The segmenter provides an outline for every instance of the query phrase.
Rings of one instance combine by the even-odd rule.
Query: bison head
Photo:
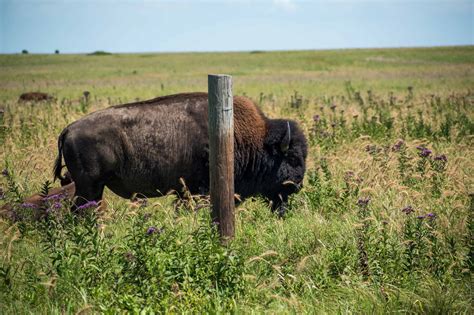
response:
[[[269,168],[265,181],[265,185],[263,194],[272,202],[272,210],[278,212],[280,216],[284,214],[289,195],[296,192],[301,188],[306,167],[307,147],[306,138],[298,126],[294,121],[275,119],[267,122],[267,133],[264,144],[267,155],[267,164]]]

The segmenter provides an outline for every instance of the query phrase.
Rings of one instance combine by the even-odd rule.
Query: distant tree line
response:
[[[24,49],[20,52],[23,54],[29,54],[29,51],[25,49]],[[57,48],[54,52],[56,54],[60,54],[60,52]]]
[[[86,55],[90,55],[99,56],[107,55],[111,55],[112,53],[104,51],[95,51]],[[23,49],[21,52],[21,54],[29,54],[29,51],[27,49]],[[54,54],[60,54],[60,50],[56,49],[54,52]]]

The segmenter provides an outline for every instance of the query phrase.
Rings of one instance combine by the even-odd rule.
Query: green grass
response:
[[[0,178],[0,187],[5,194],[1,202],[16,204],[16,213],[24,219],[17,222],[0,219],[0,313],[154,312],[223,313],[424,313],[428,314],[473,313],[471,291],[474,254],[473,144],[474,124],[474,47],[274,52],[105,55],[0,55],[0,137],[0,159],[9,175]],[[172,197],[152,199],[145,204],[124,200],[106,191],[107,209],[99,214],[93,209],[80,219],[69,214],[67,202],[40,222],[31,220],[36,210],[21,206],[21,199],[44,188],[51,179],[58,134],[66,125],[88,113],[115,104],[179,92],[207,90],[207,73],[228,73],[234,76],[234,94],[245,94],[254,99],[268,116],[296,118],[305,132],[309,143],[308,169],[303,190],[292,197],[290,211],[283,221],[273,214],[259,197],[248,200],[236,210],[236,239],[227,247],[221,246],[209,221],[209,207],[204,199],[175,209]],[[49,103],[17,104],[20,93],[39,90],[52,94],[57,100]],[[83,91],[91,91],[89,103],[83,99]]]

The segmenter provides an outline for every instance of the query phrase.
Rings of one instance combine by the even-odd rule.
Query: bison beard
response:
[[[59,137],[58,144],[59,153],[54,170],[55,178],[61,179],[62,157],[76,186],[75,206],[79,207],[88,201],[100,201],[105,186],[121,197],[130,198],[136,193],[149,197],[161,196],[170,191],[181,192],[180,178],[183,178],[191,194],[207,194],[209,189],[208,136],[208,97],[206,93],[190,93],[166,96],[146,101],[114,106],[88,115],[66,127]],[[289,195],[299,190],[304,177],[307,146],[305,137],[296,123],[290,120],[268,119],[251,100],[237,95],[234,99],[234,130],[235,138],[234,155],[235,191],[243,199],[250,196],[261,195],[271,202],[273,211],[283,214]]]

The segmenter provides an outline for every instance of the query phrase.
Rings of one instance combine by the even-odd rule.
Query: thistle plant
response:
[[[430,163],[433,173],[431,178],[432,184],[432,195],[437,198],[441,197],[442,190],[442,186],[444,182],[445,178],[445,173],[448,161],[446,155],[442,154],[436,156],[432,159],[430,159]]]
[[[423,176],[424,178],[426,172],[426,168],[429,164],[430,158],[432,151],[428,149],[423,146],[418,146],[417,149],[419,152],[418,151],[418,155],[420,158],[417,163],[416,169],[423,179]]]
[[[332,119],[329,121],[322,115],[317,114],[313,116],[313,123],[310,129],[309,138],[310,144],[320,146],[326,150],[333,148],[338,142],[338,127],[337,129],[338,122]]]
[[[445,115],[445,120],[441,123],[440,128],[439,134],[442,138],[443,136],[449,143],[451,140],[451,131],[454,124],[454,122],[450,114],[451,113],[449,113]]]
[[[303,98],[301,95],[300,96],[296,90],[294,91],[294,95],[291,95],[290,103],[290,107],[292,108],[299,109],[303,104]]]
[[[468,216],[467,221],[468,219],[467,226],[467,232],[465,237],[468,249],[468,253],[466,259],[468,268],[472,274],[474,271],[474,193],[470,193],[469,196]]]
[[[403,233],[403,242],[405,246],[404,255],[404,259],[403,263],[404,269],[408,274],[412,274],[416,269],[418,265],[419,261],[419,249],[420,233],[422,221],[424,217],[422,216],[415,217],[413,208],[411,206],[408,206],[402,209],[402,211],[406,216],[404,224]]]
[[[329,166],[326,158],[322,158],[320,161],[320,166],[323,172],[326,181],[330,181],[332,177],[332,174],[329,168]]]
[[[352,171],[346,171],[344,175],[344,188],[343,199],[347,199],[351,197],[355,197],[359,195],[360,186],[358,185],[361,183],[361,179]]]
[[[407,102],[411,101],[414,97],[414,95],[413,90],[414,90],[413,86],[408,86],[407,88],[408,94],[407,94],[405,102]]]
[[[314,169],[316,170],[309,170],[308,173],[308,182],[310,190],[308,190],[305,194],[312,209],[318,209],[322,202],[322,198],[324,197],[323,190],[322,182],[318,169]]]
[[[2,170],[1,175],[6,179],[7,183],[7,190],[4,194],[4,198],[6,197],[7,200],[12,202],[12,203],[16,204],[20,203],[23,199],[23,196],[18,185],[15,180],[15,175],[11,169],[10,166],[9,162],[7,161],[5,165],[5,168]]]
[[[368,279],[370,274],[369,265],[369,259],[367,251],[368,239],[369,232],[368,207],[371,198],[365,197],[367,198],[361,198],[357,201],[359,222],[362,226],[356,231],[357,239],[358,259],[359,265],[359,269],[364,279]]]
[[[425,215],[425,219],[427,231],[427,241],[429,248],[427,264],[430,271],[433,274],[440,280],[444,270],[443,265],[442,258],[442,254],[438,238],[436,214],[431,212]]]
[[[367,90],[367,95],[368,103],[371,105],[373,105],[375,100],[374,101],[374,96],[372,90]]]
[[[48,180],[46,180],[43,184],[40,191],[40,195],[44,198],[48,195],[50,188],[51,190],[51,185],[52,183]]]
[[[5,122],[5,109],[0,107],[0,145],[3,145],[4,141],[5,141],[8,130],[8,128]]]

